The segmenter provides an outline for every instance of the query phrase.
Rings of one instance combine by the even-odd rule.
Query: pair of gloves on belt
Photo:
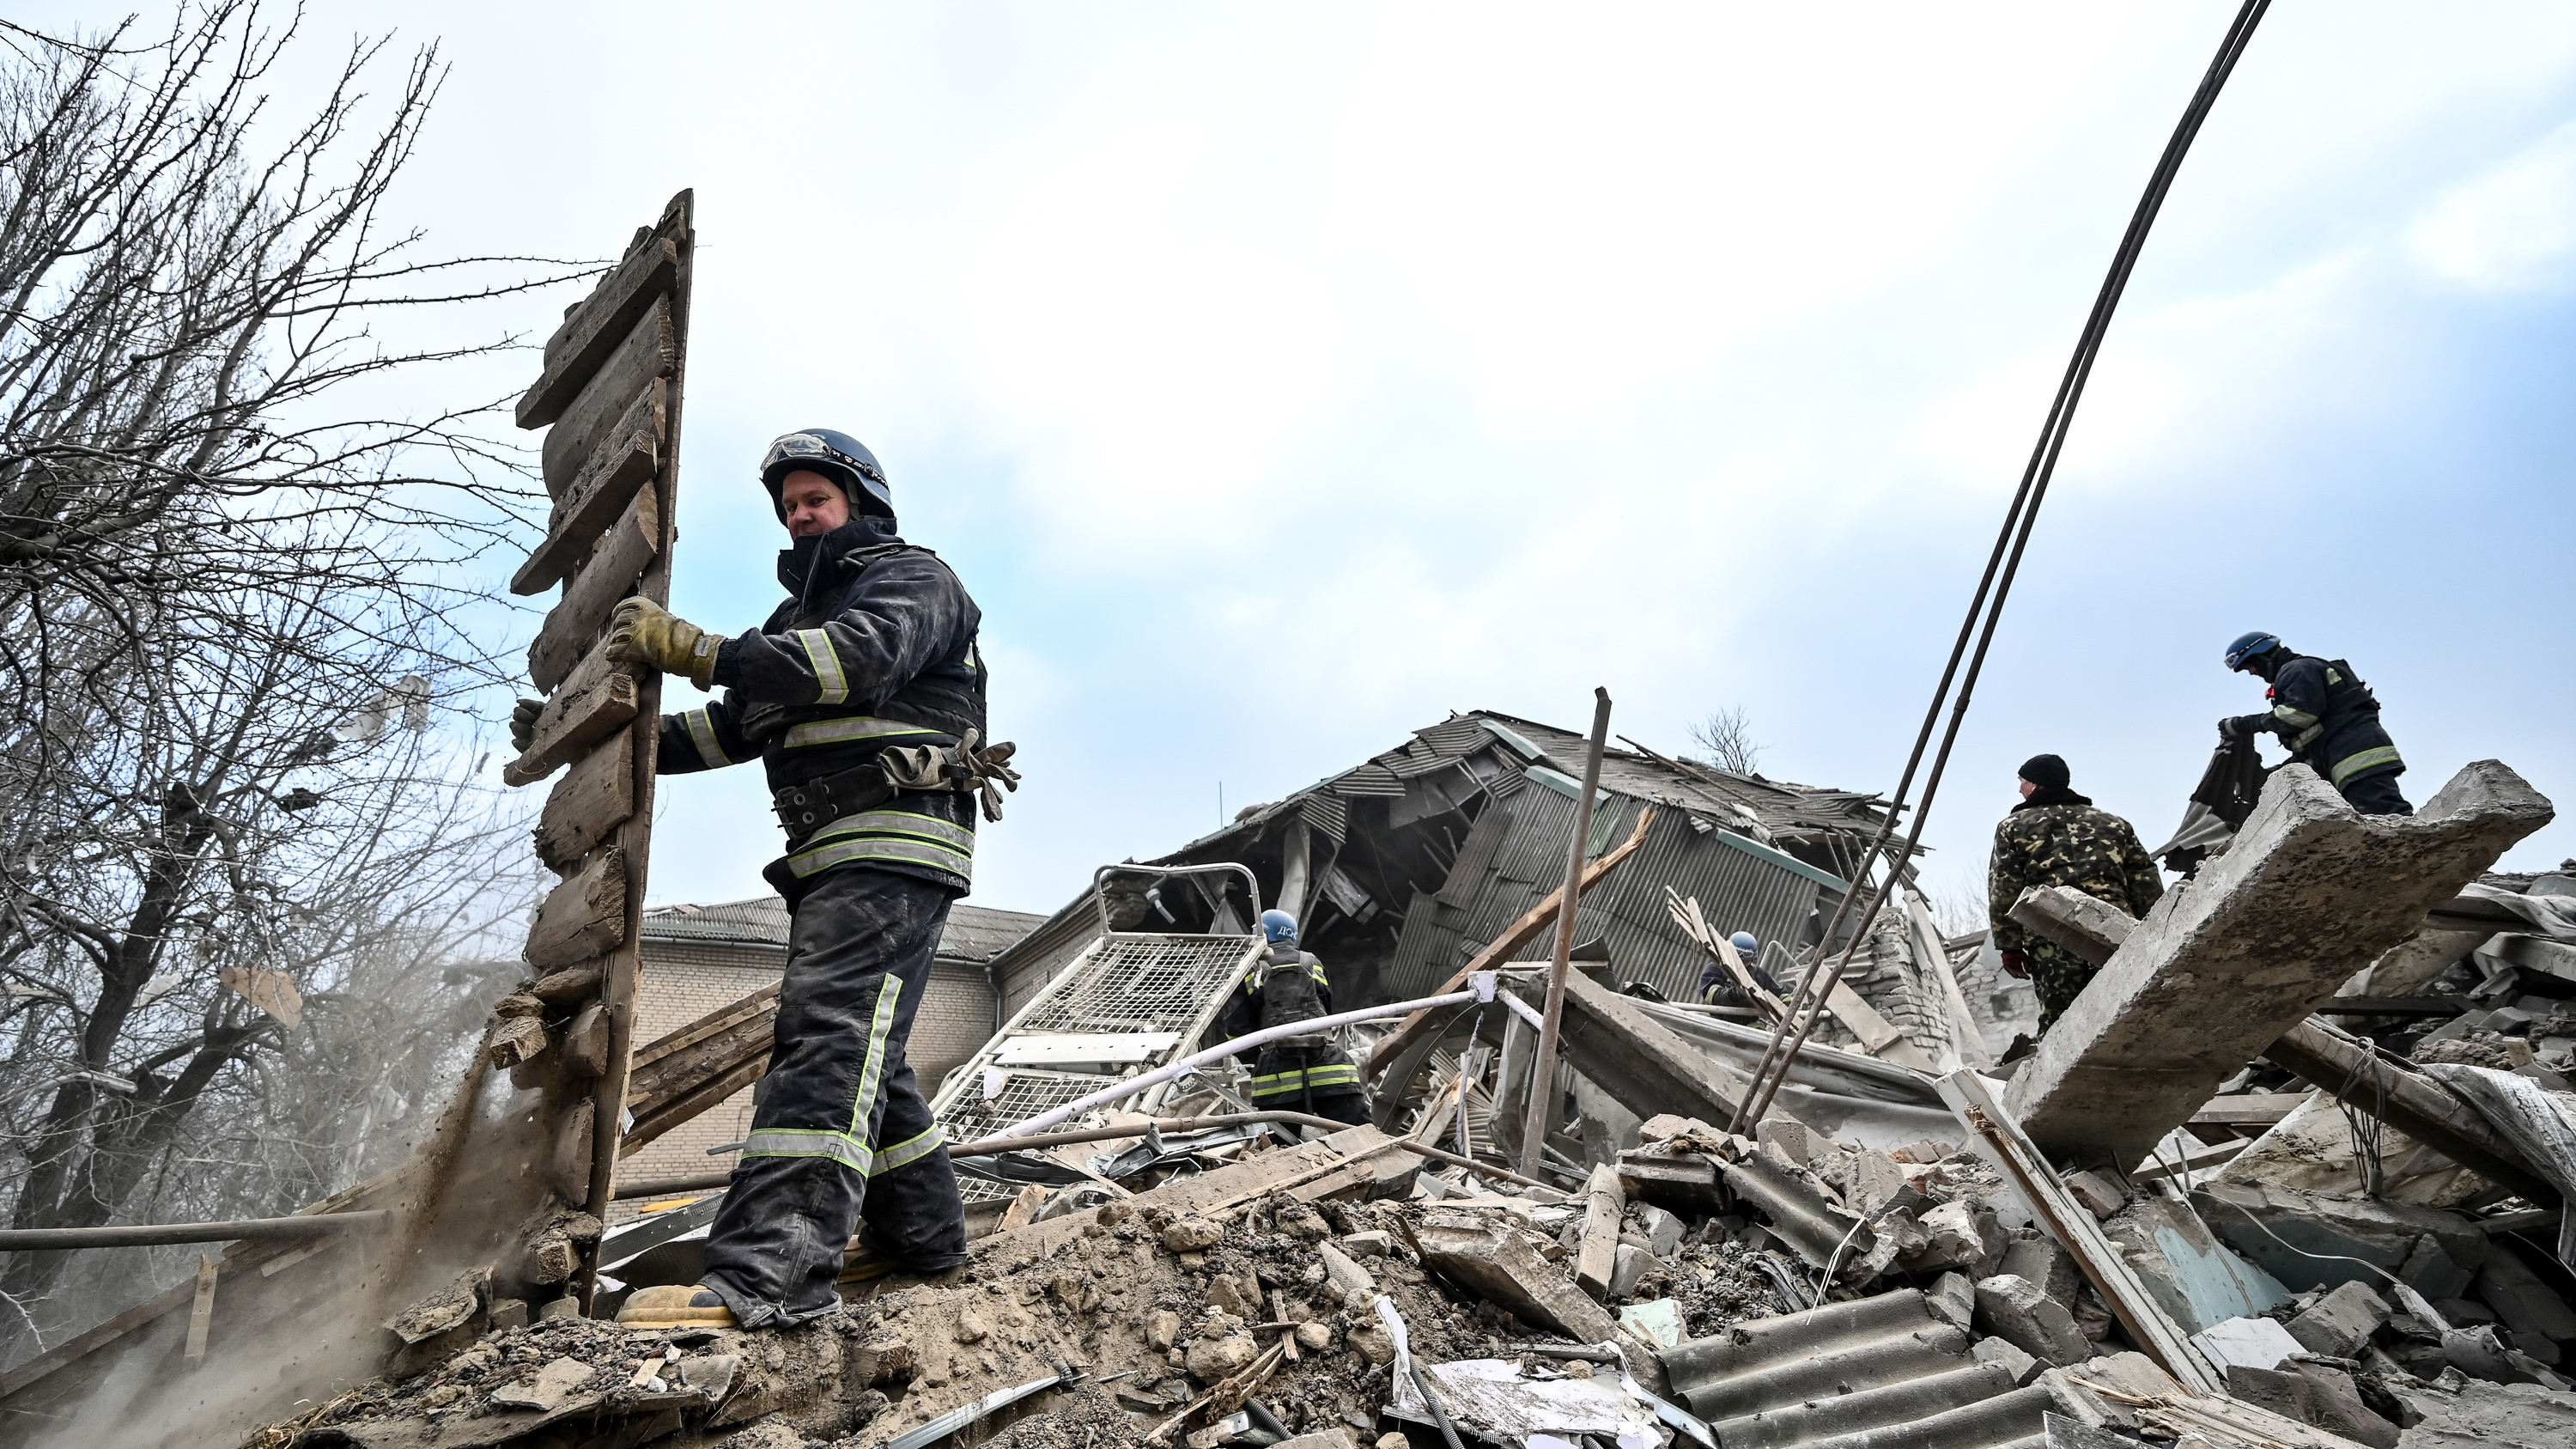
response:
[[[645,665],[665,673],[686,677],[701,690],[709,690],[717,650],[728,636],[709,633],[640,596],[623,600],[611,614],[604,653],[610,663]],[[514,748],[524,753],[532,739],[534,727],[546,701],[521,698],[514,708],[510,728]]]

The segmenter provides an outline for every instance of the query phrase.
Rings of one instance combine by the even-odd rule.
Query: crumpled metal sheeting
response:
[[[1659,1354],[1675,1392],[1692,1412],[1707,1420],[1728,1449],[1993,1449],[2039,1438],[2048,1397],[2044,1388],[2014,1389],[2009,1373],[1971,1358],[1965,1332],[1936,1318],[1920,1291],[1907,1289],[1737,1326],[1724,1335],[1687,1342]]]
[[[2522,1152],[2527,1166],[2558,1188],[2565,1203],[2576,1206],[2576,1104],[2567,1094],[2550,1092],[2535,1081],[2519,1075],[2462,1064],[2425,1064],[2421,1068],[2460,1096]],[[2561,1212],[2556,1255],[2562,1263],[2576,1268],[2576,1211]]]

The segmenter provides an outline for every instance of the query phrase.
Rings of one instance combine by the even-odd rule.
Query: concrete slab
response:
[[[2260,804],[2227,853],[2166,894],[2122,943],[2009,1084],[2004,1104],[2042,1151],[2090,1166],[2132,1166],[2251,1059],[2328,999],[2350,976],[2415,931],[2430,908],[2457,895],[2509,847],[2553,818],[2550,802],[2498,761],[2468,765],[2413,817],[2361,816],[2307,767],[2291,764],[2271,776]]]
[[[2277,1322],[2268,1318],[2229,1319],[2191,1336],[2192,1342],[2210,1362],[2228,1372],[2238,1365],[2267,1370],[2277,1368],[2282,1361],[2307,1350]]]

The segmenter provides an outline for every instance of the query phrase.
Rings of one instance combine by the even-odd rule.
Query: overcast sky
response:
[[[680,187],[696,188],[699,240],[673,608],[719,633],[752,627],[775,601],[776,526],[751,470],[772,434],[820,423],[864,438],[888,467],[907,535],[954,563],[984,608],[995,732],[1020,743],[1029,781],[979,850],[977,903],[1050,911],[1102,862],[1169,851],[1232,811],[1345,768],[1454,710],[1489,707],[1580,729],[1596,683],[1617,698],[1614,728],[1673,752],[1711,709],[1747,709],[1769,775],[1890,790],[2056,379],[2145,177],[2235,8],[2208,0],[2074,6],[498,5],[312,5],[316,38],[395,28],[454,67],[404,198],[439,250],[604,256]],[[2561,800],[2576,800],[2569,629],[2571,288],[2576,288],[2576,7],[2283,1],[2262,27],[2176,185],[2097,370],[1931,827],[1935,884],[1981,883],[1987,838],[2026,755],[2062,753],[2084,789],[2156,844],[2172,832],[2224,715],[2260,709],[2260,686],[2217,662],[2229,638],[2254,627],[2352,664],[2380,695],[2419,804],[2466,761],[2497,756]],[[668,782],[652,868],[656,901],[746,897],[779,844],[752,771]],[[2576,825],[2553,825],[2508,858],[2531,869],[2576,853]]]

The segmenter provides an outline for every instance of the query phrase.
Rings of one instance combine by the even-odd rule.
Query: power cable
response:
[[[2185,156],[2266,10],[2270,0],[2245,0],[2168,143],[2128,225],[2043,425],[2041,434],[2013,497],[1885,818],[1823,936],[1823,946],[1794,993],[1788,1014],[1776,1030],[1729,1130],[1740,1131],[1760,1120],[1824,1009],[1828,968],[1838,974],[1856,954],[1862,936],[1857,927],[1837,964],[1830,946],[1863,884],[1880,865],[1945,703],[1952,708],[1902,852],[1884,860],[1885,872],[1863,920],[1875,920],[1896,882],[1900,864],[1914,857],[1973,692],[2102,341],[2149,232]],[[1953,679],[1959,680],[1956,700],[1949,700]],[[1790,1023],[1801,1022],[1793,1040],[1788,1036]]]

